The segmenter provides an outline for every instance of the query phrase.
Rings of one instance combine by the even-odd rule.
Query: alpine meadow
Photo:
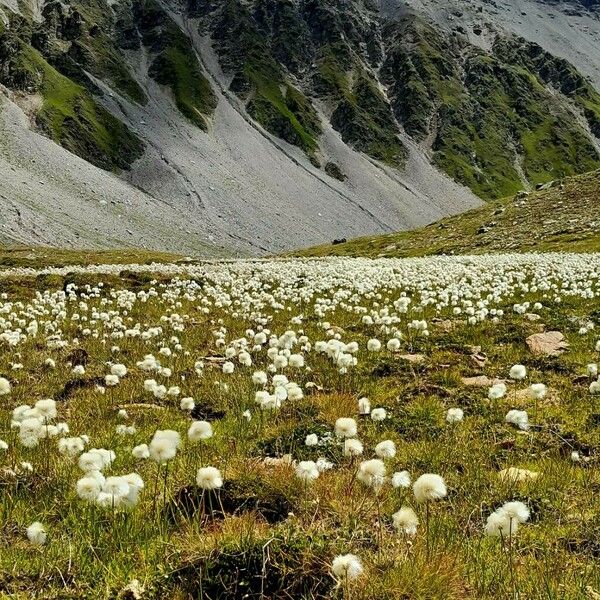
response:
[[[0,599],[17,600],[600,600],[600,2],[592,0],[0,0]]]

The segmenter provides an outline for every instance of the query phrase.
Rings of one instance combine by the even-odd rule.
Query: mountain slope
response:
[[[7,138],[4,163],[31,175],[0,182],[0,193],[12,203],[0,203],[0,217],[18,227],[4,232],[5,239],[60,244],[62,211],[76,210],[77,195],[62,191],[63,200],[48,202],[42,193],[32,197],[28,186],[38,179],[18,152],[20,138],[42,134],[98,168],[114,172],[121,182],[117,197],[114,176],[93,171],[109,205],[130,194],[133,200],[126,234],[95,217],[96,226],[120,245],[149,245],[157,249],[219,247],[256,255],[334,239],[413,228],[479,205],[480,198],[493,199],[552,179],[599,168],[600,96],[593,85],[600,54],[590,49],[588,65],[572,49],[576,39],[594,45],[595,4],[568,6],[519,1],[519,16],[511,5],[436,3],[425,0],[119,0],[69,0],[0,0],[0,82],[5,86],[2,116]],[[156,235],[164,213],[181,216],[177,237]],[[68,227],[74,243],[89,238],[88,228],[74,218]],[[38,144],[44,153],[53,153],[76,171],[79,163],[43,141]],[[161,206],[154,219],[135,214],[137,205]],[[37,232],[19,226],[15,211],[26,211]],[[557,20],[566,25],[559,39],[547,33]],[[34,157],[37,171],[54,162],[40,153]],[[86,246],[104,245],[104,235],[95,235]],[[572,30],[572,23],[588,27],[582,34]],[[562,54],[549,54],[548,47],[566,48]],[[33,132],[22,130],[29,119]],[[541,10],[549,17],[534,20]]]
[[[591,173],[552,182],[531,193],[522,192],[513,197],[491,202],[481,207],[457,216],[447,218],[423,228],[414,231],[350,240],[344,243],[324,245],[292,253],[299,256],[356,256],[379,257],[408,257],[447,254],[475,254],[499,252],[563,251],[584,252],[600,252],[600,219],[596,210],[600,200],[600,170]]]

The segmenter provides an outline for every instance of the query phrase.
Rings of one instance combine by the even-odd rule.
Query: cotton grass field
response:
[[[191,598],[498,599],[600,599],[600,473],[600,385],[598,381],[600,298],[600,255],[547,254],[405,259],[300,259],[178,265],[125,265],[5,270],[0,277],[0,598],[185,599]]]

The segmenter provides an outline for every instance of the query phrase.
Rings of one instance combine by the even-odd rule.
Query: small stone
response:
[[[562,333],[557,331],[546,332],[533,334],[526,338],[526,342],[532,353],[540,355],[551,356],[558,356],[564,352],[569,346]]]

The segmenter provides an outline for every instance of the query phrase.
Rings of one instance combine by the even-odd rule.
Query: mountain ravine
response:
[[[261,254],[345,238],[413,228],[560,177],[600,168],[600,6],[597,0],[563,1],[297,0],[0,0],[0,241],[84,247],[141,246],[200,255]]]

